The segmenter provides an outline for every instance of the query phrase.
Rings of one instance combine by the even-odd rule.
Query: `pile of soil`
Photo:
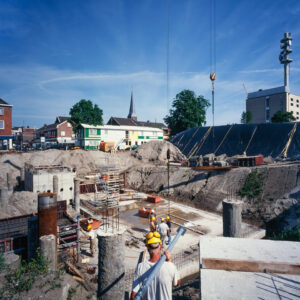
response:
[[[137,149],[131,153],[132,156],[144,162],[150,162],[156,164],[167,163],[167,154],[168,148],[170,151],[170,161],[186,160],[186,158],[176,146],[167,141],[152,141],[142,145]]]

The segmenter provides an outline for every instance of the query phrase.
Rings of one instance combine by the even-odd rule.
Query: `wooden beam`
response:
[[[202,258],[202,262],[201,267],[203,269],[213,269],[231,271],[259,272],[266,273],[272,273],[289,274],[300,275],[300,263],[289,263],[258,261],[236,260],[220,258]]]

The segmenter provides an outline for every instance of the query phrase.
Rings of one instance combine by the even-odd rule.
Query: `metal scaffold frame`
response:
[[[123,174],[121,174],[119,169],[110,167],[99,167],[98,170],[100,175],[95,176],[93,184],[94,185],[93,192],[94,190],[94,195],[93,199],[86,201],[85,205],[96,214],[101,215],[103,221],[101,225],[104,231],[112,230],[110,231],[114,232],[115,230],[119,230],[119,210],[120,194],[120,190],[124,188],[124,181]]]

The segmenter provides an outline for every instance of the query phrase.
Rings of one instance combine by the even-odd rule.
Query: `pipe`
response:
[[[135,300],[141,300],[147,290],[147,289],[151,282],[159,271],[166,259],[166,255],[164,254],[156,264],[153,269],[153,270],[146,279],[143,283],[141,288],[139,290],[135,298]],[[171,252],[177,242],[179,238],[179,237],[184,235],[187,229],[181,226],[177,229],[177,234],[175,237],[172,241],[167,250],[169,252]]]

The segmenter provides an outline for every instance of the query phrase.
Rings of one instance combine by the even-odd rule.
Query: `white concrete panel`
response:
[[[285,275],[260,273],[244,272],[237,272],[218,270],[205,270],[201,269],[201,300],[221,299],[224,300],[247,300],[262,299],[266,300],[281,299],[300,299],[300,275]]]

